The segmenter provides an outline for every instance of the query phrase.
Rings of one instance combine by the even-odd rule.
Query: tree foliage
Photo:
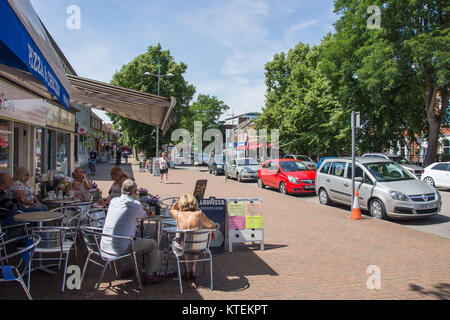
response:
[[[114,75],[111,84],[153,94],[157,94],[158,88],[158,81],[157,77],[147,77],[143,75],[146,71],[154,74],[158,74],[158,59],[161,64],[161,75],[172,73],[175,77],[167,78],[161,78],[160,89],[160,95],[168,97],[173,95],[177,100],[177,104],[174,110],[177,119],[177,123],[173,124],[166,135],[160,138],[160,146],[164,143],[170,143],[171,133],[174,129],[179,128],[183,119],[189,116],[189,105],[194,95],[196,90],[194,86],[186,81],[183,76],[187,69],[187,65],[183,62],[177,63],[171,55],[169,50],[162,50],[161,44],[149,47],[146,53],[140,55],[128,64],[123,66],[121,70]],[[116,115],[108,114],[115,126],[120,127],[123,134],[121,143],[138,149],[153,155],[156,151],[156,128],[152,126]]]
[[[326,36],[318,46],[311,47],[301,43],[287,53],[276,54],[271,62],[266,64],[266,106],[258,123],[261,128],[280,128],[280,147],[288,152],[313,153],[317,155],[337,155],[350,152],[351,141],[350,117],[351,111],[360,111],[365,125],[364,132],[359,134],[359,152],[384,150],[396,145],[406,137],[413,138],[424,131],[428,136],[429,149],[425,163],[434,161],[437,148],[440,127],[443,123],[448,105],[449,56],[450,32],[448,21],[449,5],[444,1],[418,0],[394,0],[385,2],[370,0],[336,0],[335,12],[341,16],[335,24],[336,32]],[[366,24],[370,14],[366,12],[370,5],[378,5],[381,9],[381,29],[369,29]]]

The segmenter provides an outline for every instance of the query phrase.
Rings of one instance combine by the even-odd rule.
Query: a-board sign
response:
[[[215,234],[215,239],[211,239],[210,248],[213,253],[223,253],[225,250],[226,221],[227,213],[227,203],[226,199],[216,199],[215,197],[211,197],[208,199],[201,199],[199,202],[199,207],[205,214],[208,218],[219,225],[218,231]]]
[[[161,176],[160,167],[160,158],[153,158],[153,172],[154,176]]]
[[[193,195],[197,200],[198,201],[199,201],[204,198],[206,188],[208,180],[198,180],[196,183]]]
[[[228,217],[228,246],[230,254],[233,248],[233,243],[256,242],[260,242],[261,250],[264,250],[264,237],[263,216],[262,203],[261,199],[228,199],[227,203]]]

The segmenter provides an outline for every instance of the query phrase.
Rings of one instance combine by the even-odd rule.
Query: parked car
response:
[[[332,159],[337,157],[323,157],[319,159],[319,161],[317,165],[317,169],[318,169],[320,168],[323,161],[327,159]]]
[[[217,155],[215,156],[214,157],[214,161],[208,165],[209,173],[212,174],[216,175],[223,174],[226,161],[226,156],[224,155]]]
[[[208,165],[210,160],[210,156],[208,154],[201,152],[202,153],[194,154],[194,166],[197,166]]]
[[[396,162],[418,178],[420,180],[424,170],[423,167],[416,165],[407,159],[403,157],[395,155],[379,153],[367,153],[362,156],[365,157],[373,157],[387,159]]]
[[[439,163],[434,163],[428,166],[424,169],[424,173],[422,175],[422,180],[432,186],[438,188],[436,187],[446,188],[450,188],[450,162],[437,162]]]
[[[284,156],[283,159],[291,159],[298,160],[303,162],[312,169],[315,170],[317,169],[317,163],[315,162],[309,157],[305,155],[294,155],[288,154]]]
[[[442,201],[439,191],[422,181],[417,180],[415,176],[398,164],[390,160],[372,157],[356,157],[355,186],[359,192],[359,202],[361,209],[368,210],[373,217],[379,219],[384,219],[388,217],[397,218],[416,218],[436,215],[441,211]],[[316,182],[316,190],[321,204],[326,205],[335,202],[348,205],[352,205],[352,162],[350,158],[325,159],[317,173]]]
[[[241,158],[239,159],[235,159],[231,160],[226,164],[225,169],[225,176],[233,178],[240,182],[245,180],[246,181],[252,180],[256,181],[258,176],[258,171],[262,166],[255,160],[251,158]]]
[[[278,160],[269,160],[264,162],[258,173],[258,186],[261,188],[265,188],[266,186],[278,189],[281,193],[286,194],[315,193],[315,186],[316,172],[304,163],[300,161],[292,159],[280,159]]]

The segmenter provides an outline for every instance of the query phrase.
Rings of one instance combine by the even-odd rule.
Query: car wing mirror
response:
[[[361,177],[356,177],[355,180],[355,182],[358,182],[363,183],[364,181],[365,180]]]

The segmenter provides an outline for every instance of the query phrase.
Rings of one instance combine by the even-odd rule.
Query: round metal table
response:
[[[61,219],[65,216],[59,212],[25,212],[27,213],[18,214],[13,217],[15,221],[24,222],[30,222],[39,223],[39,227],[42,227],[44,222],[48,222]],[[40,261],[39,266],[36,270],[42,270],[48,274],[55,275],[58,273],[52,271],[47,268],[51,267],[58,266],[58,264],[52,265],[43,265],[42,261]]]

